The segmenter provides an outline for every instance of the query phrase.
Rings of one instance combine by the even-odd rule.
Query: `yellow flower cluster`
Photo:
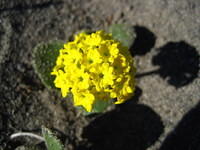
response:
[[[73,95],[74,103],[75,106],[82,106],[89,112],[91,111],[95,100],[107,101],[112,99],[116,99],[116,104],[122,103],[133,95],[134,89],[135,88],[134,77],[135,70],[133,66],[133,60],[128,50],[128,48],[123,46],[120,42],[113,39],[111,35],[104,32],[100,30],[94,33],[88,34],[84,32],[79,34],[75,36],[74,41],[69,42],[64,44],[64,48],[60,50],[60,53],[57,59],[56,64],[51,74],[56,76],[54,83],[56,87],[61,89],[62,96],[65,98],[70,91]]]

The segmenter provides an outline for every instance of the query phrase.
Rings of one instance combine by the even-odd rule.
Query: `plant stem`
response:
[[[157,74],[161,71],[158,69],[154,70],[148,72],[144,72],[139,74],[135,74],[137,75],[134,77],[139,78],[146,76],[156,74]]]
[[[35,138],[41,141],[45,141],[44,138],[38,135],[32,133],[26,132],[18,132],[20,133],[15,133],[10,136],[10,139],[12,139],[22,136],[26,136],[30,137]]]

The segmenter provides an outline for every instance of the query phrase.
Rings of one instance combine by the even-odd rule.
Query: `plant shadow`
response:
[[[170,42],[165,45],[159,49],[159,53],[153,58],[152,62],[155,66],[156,65],[160,66],[160,68],[158,72],[157,72],[162,78],[167,79],[168,83],[178,88],[188,84],[194,80],[198,76],[200,59],[199,55],[197,51],[194,47],[183,41],[179,41],[181,42]]]
[[[179,123],[175,129],[170,133],[164,141],[160,149],[161,150],[200,150],[200,101],[196,106],[196,107],[190,110],[183,118]]]
[[[97,150],[105,150],[109,149],[116,150],[128,150],[132,149],[139,150],[144,150],[155,142],[163,131],[163,125],[160,116],[154,112],[151,108],[145,105],[138,104],[134,101],[140,97],[141,91],[139,91],[137,95],[132,99],[123,104],[117,105],[115,109],[100,116],[95,119],[87,126],[83,130],[82,137],[86,139],[88,144],[83,143],[83,144],[78,146],[75,150],[90,150],[88,149]]]
[[[153,65],[159,66],[159,69],[154,70],[147,72],[141,73],[136,75],[136,78],[140,78],[144,76],[155,74],[157,74],[164,79],[166,79],[169,84],[177,88],[187,85],[193,81],[194,79],[198,77],[198,73],[200,68],[199,63],[200,65],[200,57],[195,47],[194,47],[183,41],[179,41],[181,42],[170,42],[158,49],[158,54],[153,57],[152,61]]]
[[[148,28],[141,26],[134,26],[135,34],[136,34],[136,38],[130,49],[130,51],[132,55],[133,56],[137,56],[135,55],[141,56],[147,54],[154,46],[156,41],[156,37],[153,32],[151,32]]]

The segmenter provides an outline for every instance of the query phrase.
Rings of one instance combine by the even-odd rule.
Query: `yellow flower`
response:
[[[82,106],[89,112],[91,112],[92,108],[92,104],[93,104],[95,99],[94,95],[87,90],[85,91],[78,91],[75,89],[73,89],[72,92],[74,100],[74,105],[77,106]]]
[[[113,72],[114,68],[113,70],[113,66],[110,66],[109,63],[103,63],[102,66],[102,80],[100,82],[102,81],[102,88],[105,88],[110,85],[111,87],[114,83],[114,79],[116,78]]]
[[[89,84],[89,74],[84,72],[80,70],[80,71],[74,73],[77,73],[77,75],[74,79],[74,86],[77,86],[78,89],[88,89],[90,85]]]
[[[78,106],[82,106],[89,112],[93,110],[93,105],[97,100],[108,101],[112,99],[116,99],[116,104],[121,103],[133,96],[134,91],[135,87],[135,81],[134,79],[135,69],[133,65],[133,60],[128,50],[128,48],[123,46],[120,42],[113,39],[111,34],[108,34],[103,31],[99,31],[89,34],[84,32],[76,35],[74,41],[69,42],[64,44],[64,48],[60,50],[60,53],[57,59],[56,64],[51,74],[56,76],[54,83],[56,87],[61,89],[62,96],[65,98],[70,91],[73,95],[74,105]]]

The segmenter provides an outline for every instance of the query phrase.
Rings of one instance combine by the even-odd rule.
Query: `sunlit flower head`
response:
[[[134,79],[135,69],[133,66],[133,59],[130,54],[127,47],[123,46],[119,41],[113,39],[111,34],[108,34],[103,31],[99,31],[89,34],[84,32],[76,35],[73,41],[66,43],[61,50],[56,62],[56,66],[53,68],[52,75],[55,75],[55,80],[54,82],[56,87],[61,89],[62,96],[66,97],[70,91],[73,95],[74,103],[75,106],[83,106],[88,112],[92,112],[93,105],[96,100],[109,101],[115,99],[117,104],[119,104],[130,98],[133,95],[135,87],[135,83]]]

